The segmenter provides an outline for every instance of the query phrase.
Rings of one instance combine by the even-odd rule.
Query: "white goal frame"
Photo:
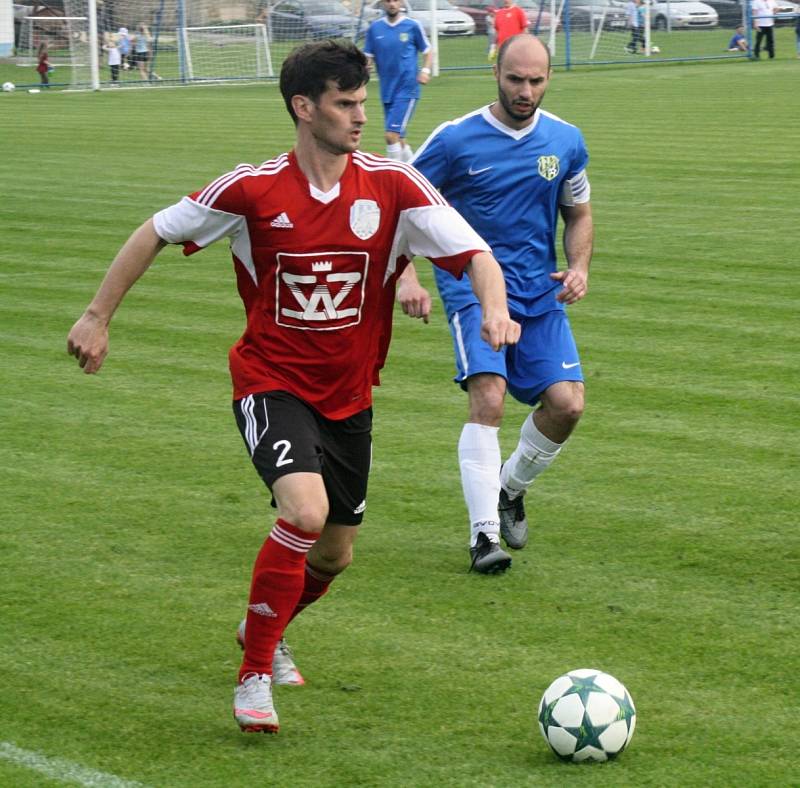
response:
[[[258,23],[251,24],[225,25],[182,27],[179,31],[181,67],[183,81],[212,81],[249,80],[274,77],[274,72],[266,25]],[[192,33],[205,33],[211,36],[224,36],[228,30],[233,37],[247,30],[254,31],[253,43],[255,48],[255,73],[236,76],[205,73],[192,53]],[[223,43],[235,43],[235,40]],[[242,43],[246,43],[246,39],[242,38]]]

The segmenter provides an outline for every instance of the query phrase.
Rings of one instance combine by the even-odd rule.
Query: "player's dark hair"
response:
[[[526,36],[537,37],[530,34],[526,33],[522,33],[510,37],[503,42],[499,48],[497,54],[496,64],[499,72],[503,59],[509,46],[518,38]],[[547,65],[548,71],[550,70],[551,58],[549,47],[544,42],[537,38],[544,48],[547,54]]]
[[[296,95],[304,96],[316,103],[332,81],[342,91],[355,91],[369,81],[369,74],[367,58],[355,45],[348,41],[328,39],[299,46],[292,51],[283,63],[280,75],[280,89],[288,111],[296,126],[297,117],[292,106],[292,97]]]

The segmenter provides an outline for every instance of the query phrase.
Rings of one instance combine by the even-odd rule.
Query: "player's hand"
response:
[[[520,325],[511,319],[507,313],[503,316],[495,317],[489,316],[484,318],[481,328],[481,336],[484,341],[491,346],[493,350],[497,351],[506,345],[516,344],[519,340],[521,331]]]
[[[572,304],[582,299],[588,293],[588,285],[586,276],[582,272],[572,269],[549,274],[551,279],[561,282],[563,288],[556,297],[556,300],[567,305]]]
[[[432,306],[431,296],[427,290],[417,282],[411,281],[407,281],[402,278],[398,281],[397,294],[397,300],[400,304],[403,312],[413,318],[421,318],[426,324],[429,323],[429,318]]]
[[[94,374],[100,369],[108,352],[108,326],[90,313],[85,313],[74,325],[70,331],[67,340],[67,350],[68,354],[76,357],[80,366],[86,374]]]
[[[423,85],[428,84],[431,78],[431,75],[420,71],[417,74],[417,82]]]

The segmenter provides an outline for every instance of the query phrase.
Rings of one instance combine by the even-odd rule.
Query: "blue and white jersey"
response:
[[[392,25],[385,16],[371,24],[367,31],[363,52],[374,59],[379,78],[381,99],[384,104],[389,104],[398,99],[420,98],[420,86],[417,81],[418,61],[418,54],[429,52],[430,44],[422,27],[416,20],[402,17]]]
[[[539,108],[532,124],[521,130],[510,129],[495,118],[487,106],[438,127],[418,150],[412,162],[447,199],[490,246],[503,270],[511,315],[532,316],[565,307],[554,299],[562,284],[550,279],[549,274],[557,270],[556,239],[559,205],[587,202],[589,197],[588,181],[579,178],[579,192],[573,194],[567,181],[581,175],[588,162],[588,153],[580,129]],[[466,276],[461,281],[436,270],[436,282],[449,318],[456,311],[477,300]]]

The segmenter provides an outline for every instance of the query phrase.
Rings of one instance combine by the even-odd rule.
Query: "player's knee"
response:
[[[353,557],[353,549],[352,544],[338,545],[331,545],[315,551],[314,558],[314,567],[327,574],[334,575],[340,574],[352,563]]]
[[[470,401],[469,409],[470,415],[470,421],[489,426],[500,426],[504,412],[505,384],[501,377],[485,375],[470,379],[468,386]]]
[[[559,423],[566,428],[571,428],[575,426],[583,415],[584,407],[584,397],[583,390],[576,387],[573,390],[558,397],[551,400],[547,406],[551,418]]]
[[[297,528],[301,530],[313,533],[319,533],[323,530],[328,514],[328,509],[327,502],[311,500],[292,506],[290,511],[281,512],[281,516]]]

